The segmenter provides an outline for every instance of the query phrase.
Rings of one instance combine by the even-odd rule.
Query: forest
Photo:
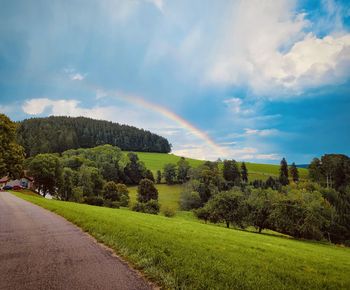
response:
[[[53,116],[44,118],[33,118],[24,120],[18,123],[17,134],[17,140],[19,144],[23,146],[27,157],[33,156],[40,153],[61,153],[69,149],[86,148],[90,148],[105,144],[116,146],[126,151],[154,152],[167,153],[171,152],[171,145],[166,138],[160,136],[145,130],[130,126],[101,120],[97,120],[83,117],[74,117]]]

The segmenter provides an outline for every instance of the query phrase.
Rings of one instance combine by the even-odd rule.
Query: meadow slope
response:
[[[140,160],[144,162],[147,168],[153,171],[154,174],[158,170],[163,170],[164,165],[168,163],[176,164],[181,157],[173,154],[158,153],[140,152],[136,152]],[[279,171],[280,165],[262,164],[246,162],[249,174],[249,180],[251,181],[256,179],[260,179],[265,180],[270,176],[276,177],[279,175]],[[205,161],[196,159],[186,158],[186,159],[192,167],[196,167],[204,163]],[[308,174],[308,170],[304,168],[298,168],[299,173],[301,178],[306,179]]]
[[[15,193],[17,196],[55,212],[76,224],[102,242],[114,249],[118,253],[144,272],[146,276],[165,288],[172,289],[350,289],[350,249],[325,244],[297,240],[224,228],[183,219],[137,213],[126,209],[115,209],[98,207],[81,204],[51,200],[19,193]]]

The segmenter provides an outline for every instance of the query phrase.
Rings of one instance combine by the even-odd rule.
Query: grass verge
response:
[[[180,218],[170,218],[133,212],[126,209],[113,209],[45,199],[16,192],[15,195],[57,213],[77,225],[100,241],[112,248],[118,253],[144,272],[148,278],[158,283],[165,288],[174,289],[350,289],[350,249],[319,243],[302,241],[223,228]]]

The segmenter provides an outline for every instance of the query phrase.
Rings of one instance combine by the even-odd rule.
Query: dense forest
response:
[[[98,120],[82,117],[62,117],[52,116],[45,118],[33,118],[22,121],[18,123],[17,137],[18,143],[23,146],[27,157],[33,156],[40,153],[50,153],[54,152],[61,153],[69,149],[86,148],[91,148],[99,145],[108,144],[119,147],[123,150],[130,151],[153,152],[168,153],[171,151],[171,146],[166,138],[159,136],[148,131],[131,126],[106,121]]]

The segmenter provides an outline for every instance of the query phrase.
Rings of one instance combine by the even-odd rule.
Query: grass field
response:
[[[140,152],[136,152],[140,160],[144,162],[147,168],[153,171],[154,175],[157,170],[163,170],[164,165],[168,163],[176,164],[180,158],[180,157],[173,154],[156,153]],[[277,177],[279,173],[279,165],[263,164],[252,163],[246,162],[249,174],[249,180],[253,180],[257,179],[266,180],[270,176]],[[186,159],[192,167],[196,167],[204,163],[205,161],[188,158]],[[304,179],[307,178],[308,170],[303,168],[298,168],[299,172],[300,178]]]
[[[63,216],[70,221],[76,224],[99,240],[112,248],[119,254],[143,271],[147,277],[156,282],[162,287],[170,289],[350,289],[350,249],[319,243],[302,241],[268,235],[253,233],[204,224],[181,216],[170,218],[133,212],[126,209],[112,209],[46,199],[19,193],[14,193],[19,197],[39,205]]]
[[[159,196],[159,202],[161,206],[161,210],[166,207],[170,208],[176,211],[179,207],[179,202],[182,185],[171,185],[171,186],[164,184],[157,184],[156,186],[158,190]],[[136,203],[137,191],[137,186],[131,186],[133,187],[129,187],[129,193],[131,206]]]

